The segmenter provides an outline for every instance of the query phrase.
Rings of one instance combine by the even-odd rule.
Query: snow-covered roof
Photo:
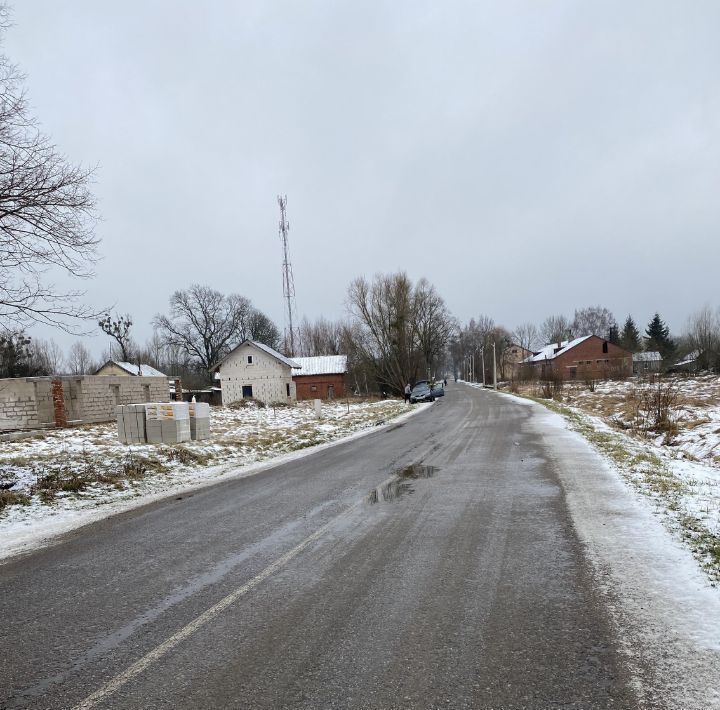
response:
[[[334,355],[332,356],[298,357],[293,359],[299,364],[301,369],[293,373],[293,376],[315,375],[336,374],[344,374],[347,370],[347,355]]]
[[[673,367],[679,367],[695,363],[700,356],[700,350],[694,350],[684,356],[684,358],[673,365]]]
[[[138,369],[140,368],[140,376],[151,377],[166,377],[165,374],[147,364],[140,364],[121,361],[110,360],[99,369],[110,364],[114,364],[127,372],[131,375],[138,376]]]
[[[288,358],[267,345],[257,341],[249,340],[250,339],[244,341],[231,350],[227,355],[214,365],[212,369],[216,369],[230,357],[234,353],[240,348],[246,345],[251,345],[265,352],[276,359],[294,369],[299,369],[300,365],[295,360]]]
[[[660,353],[656,351],[647,351],[645,352],[639,352],[633,354],[633,362],[642,362],[661,361],[662,357]]]
[[[558,343],[552,343],[543,347],[538,353],[523,360],[527,363],[540,362],[547,360],[551,360],[567,351],[593,336],[588,335],[569,341],[561,341],[558,348]]]

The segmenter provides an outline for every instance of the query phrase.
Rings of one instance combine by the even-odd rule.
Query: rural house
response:
[[[304,357],[293,358],[301,368],[293,372],[293,380],[296,386],[298,400],[315,399],[331,399],[344,396],[345,388],[345,375],[347,371],[347,356],[343,355]]]
[[[633,361],[633,374],[639,375],[659,372],[662,364],[662,358],[660,353],[656,351],[644,351],[642,352],[634,353],[632,357]]]
[[[524,360],[533,355],[533,352],[515,343],[511,343],[503,350],[501,364],[501,379],[517,379],[520,373],[522,364]]]
[[[226,405],[244,399],[257,399],[267,404],[275,402],[290,403],[296,402],[296,387],[292,377],[292,370],[301,368],[298,363],[284,356],[265,344],[255,341],[247,340],[237,346],[212,368],[220,375],[222,403]]]
[[[132,376],[155,377],[166,377],[163,373],[148,365],[121,361],[108,360],[105,364],[100,367],[94,374],[100,376]]]
[[[542,380],[553,379],[571,380],[578,379],[599,379],[630,376],[633,372],[632,361],[632,353],[596,335],[588,335],[569,341],[564,341],[547,345],[534,355],[524,361],[525,365],[529,366],[531,375]]]

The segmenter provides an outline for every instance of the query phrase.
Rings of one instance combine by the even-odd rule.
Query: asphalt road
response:
[[[451,384],[445,397],[405,422],[251,477],[230,481],[117,516],[65,536],[58,544],[0,566],[0,708],[638,708],[605,602],[598,594],[554,470],[558,455],[528,423],[534,410],[489,392]],[[413,477],[383,488],[381,484],[408,466]]]

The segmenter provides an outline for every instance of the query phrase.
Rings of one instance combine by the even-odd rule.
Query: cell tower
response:
[[[283,253],[283,295],[287,302],[287,328],[285,336],[285,347],[288,351],[286,354],[290,357],[294,356],[295,352],[295,334],[294,327],[295,305],[295,291],[292,267],[289,258],[288,240],[289,224],[286,217],[287,196],[278,196],[277,199],[280,209],[279,235],[282,243]]]

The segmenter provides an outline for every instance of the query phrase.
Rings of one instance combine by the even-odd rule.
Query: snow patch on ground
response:
[[[383,400],[374,402],[323,404],[321,420],[316,419],[312,403],[302,403],[295,407],[272,408],[212,409],[211,439],[184,443],[174,447],[159,445],[125,445],[118,443],[115,424],[99,424],[80,428],[45,432],[41,437],[0,443],[0,482],[12,483],[12,491],[30,495],[28,505],[10,505],[0,512],[0,560],[53,542],[57,536],[100,519],[171,496],[177,495],[224,480],[249,476],[377,430],[390,420],[395,424],[425,409],[430,403],[410,406],[396,400]],[[162,470],[150,470],[138,480],[122,480],[113,485],[102,483],[91,484],[79,493],[59,492],[52,503],[43,503],[39,494],[33,491],[39,476],[59,471],[84,470],[85,466],[115,468],[129,457],[146,461],[157,461]],[[183,463],[177,449],[190,452],[204,462]]]

